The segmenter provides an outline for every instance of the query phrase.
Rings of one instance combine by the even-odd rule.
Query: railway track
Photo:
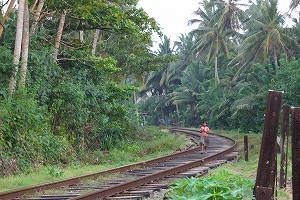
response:
[[[237,154],[235,151],[236,143],[229,138],[210,133],[209,138],[209,144],[207,149],[207,153],[202,152],[199,146],[180,152],[152,160],[147,161],[110,170],[69,179],[17,190],[0,193],[0,200],[22,199],[27,200],[88,200],[103,199],[126,200],[124,199],[137,200],[149,197],[156,191],[167,188],[169,182],[175,179],[194,176],[201,176],[207,173],[210,168],[213,168],[232,160],[236,158]],[[197,139],[200,135],[195,130],[180,128],[170,128],[170,132],[177,132],[186,134]],[[117,173],[117,175],[105,181],[98,179],[104,176]],[[96,179],[93,181],[87,181],[85,180]]]

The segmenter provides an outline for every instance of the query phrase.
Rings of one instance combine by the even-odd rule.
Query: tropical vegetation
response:
[[[78,160],[75,160],[67,166],[65,165],[45,165],[31,171],[27,170],[26,173],[10,176],[1,177],[0,182],[0,192],[17,189],[40,184],[83,175],[97,172],[134,163],[156,158],[160,156],[168,155],[179,149],[184,149],[191,143],[184,135],[168,134],[165,132],[168,130],[161,130],[156,127],[147,127],[137,135],[137,138],[133,138],[119,142],[118,144],[106,151],[100,149],[89,153],[83,152],[79,155],[77,155]],[[117,173],[115,174],[101,177],[98,179],[92,181],[97,181],[101,182],[99,179],[111,178],[111,176],[121,176]],[[89,182],[90,180],[86,180],[82,183]]]
[[[82,155],[89,155],[97,151],[109,151],[118,144],[134,139],[143,131],[139,125],[139,116],[133,100],[133,94],[137,89],[139,79],[143,74],[160,68],[170,61],[170,57],[157,55],[149,49],[152,45],[151,37],[153,33],[161,34],[156,21],[147,14],[143,9],[138,7],[138,0],[114,1],[105,0],[101,1],[97,0],[48,1],[42,0],[10,0],[0,2],[0,104],[0,175],[9,175],[21,172],[29,172],[34,168],[51,165],[67,166],[82,160]]]
[[[300,76],[299,19],[292,19],[293,23],[286,23],[293,16],[298,16],[297,7],[300,1],[291,1],[291,9],[288,14],[282,13],[279,9],[277,0],[258,0],[247,3],[231,0],[226,1],[208,0],[203,0],[195,11],[195,19],[190,20],[191,24],[197,25],[190,33],[180,36],[178,41],[172,46],[167,42],[168,38],[162,39],[162,45],[169,44],[169,54],[174,55],[176,59],[167,64],[162,70],[154,72],[167,75],[154,78],[146,76],[145,84],[140,96],[140,107],[147,119],[149,124],[168,125],[199,126],[203,121],[207,121],[212,128],[219,129],[240,130],[246,132],[259,132],[262,128],[267,90],[283,90],[285,94],[285,103],[296,106],[300,106]],[[158,93],[152,92],[158,90],[165,91]]]
[[[202,0],[195,10],[195,18],[188,21],[197,28],[187,34],[182,34],[174,44],[167,36],[163,36],[157,52],[152,49],[152,35],[156,33],[162,36],[159,25],[138,4],[139,0],[68,0],[47,1],[43,0],[6,0],[0,2],[0,175],[9,175],[21,172],[31,172],[33,168],[52,165],[67,166],[79,162],[91,162],[82,160],[83,155],[91,155],[96,152],[112,152],[115,147],[138,138],[143,134],[145,125],[172,125],[197,126],[203,121],[208,121],[213,128],[238,129],[249,132],[256,132],[262,129],[266,94],[269,89],[284,90],[286,102],[295,106],[300,105],[299,19],[292,19],[291,24],[285,22],[298,11],[299,1],[291,1],[288,15],[279,11],[277,0],[258,0],[248,3],[236,0]]]

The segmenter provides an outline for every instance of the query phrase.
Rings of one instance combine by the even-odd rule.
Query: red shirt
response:
[[[200,128],[200,132],[202,136],[208,136],[208,134],[210,130],[207,126],[203,126]]]

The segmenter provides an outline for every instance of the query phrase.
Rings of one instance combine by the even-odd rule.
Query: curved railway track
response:
[[[151,160],[121,167],[109,170],[78,177],[21,189],[17,190],[0,193],[0,200],[22,199],[27,200],[84,200],[107,199],[136,199],[136,200],[151,196],[154,192],[168,187],[168,182],[178,178],[182,178],[192,176],[200,176],[206,174],[209,168],[213,168],[236,158],[237,154],[235,151],[236,143],[232,139],[215,134],[209,134],[209,144],[207,149],[207,153],[201,152],[201,147],[197,146],[188,150]],[[183,133],[195,138],[199,139],[199,133],[194,130],[182,128],[169,128],[171,132]],[[112,174],[118,173],[118,176],[107,181],[97,181],[97,178]],[[96,179],[93,183],[88,183],[83,180]],[[57,189],[51,193],[43,192],[50,189]]]

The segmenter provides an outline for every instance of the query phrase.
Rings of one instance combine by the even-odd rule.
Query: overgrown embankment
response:
[[[69,166],[64,169],[62,165],[50,166],[43,166],[34,170],[34,171],[29,174],[23,174],[16,176],[12,176],[0,179],[0,192],[27,186],[66,178],[99,171],[132,163],[147,160],[171,153],[179,149],[185,148],[188,143],[188,141],[185,136],[170,134],[166,131],[153,127],[149,127],[135,135],[136,137],[128,139],[119,143],[108,151],[102,151],[100,150],[88,153],[88,152],[83,153],[80,155],[80,159],[73,162]]]
[[[77,1],[20,1],[15,8],[16,0],[7,0],[4,6],[0,1],[0,68],[0,177],[23,173],[31,173],[34,169],[43,166],[69,166],[75,163],[82,163],[85,155],[91,155],[98,151],[112,151],[115,146],[138,136],[140,131],[137,127],[141,118],[133,101],[133,93],[137,91],[139,84],[135,77],[142,79],[144,74],[161,67],[164,63],[169,62],[171,58],[154,54],[149,48],[152,44],[151,35],[155,32],[160,33],[158,24],[138,5],[138,1],[127,0],[119,1],[84,1],[84,5]],[[86,24],[78,30],[79,24]],[[94,160],[86,163],[91,165]]]

